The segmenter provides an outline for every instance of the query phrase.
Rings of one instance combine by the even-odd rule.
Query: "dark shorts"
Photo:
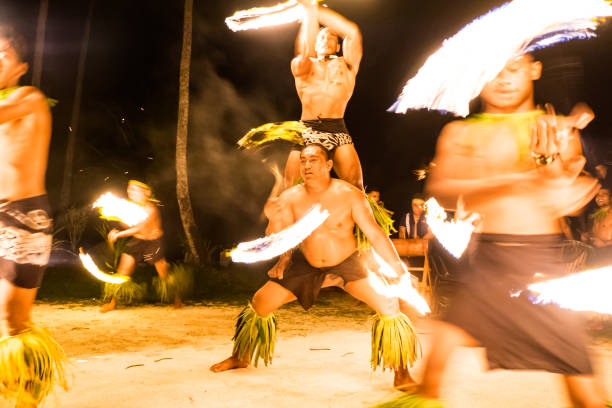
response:
[[[322,145],[328,150],[333,152],[337,147],[348,144],[353,144],[352,138],[349,134],[345,124],[344,119],[340,118],[333,119],[325,118],[321,118],[316,120],[306,120],[302,121],[309,129],[301,134],[304,142],[304,146],[307,146],[311,144],[318,144]]]
[[[13,201],[0,200],[0,279],[5,279],[17,287],[29,289],[40,287],[45,270],[50,257],[52,242],[52,222],[48,200],[46,195],[42,195],[25,199]]]
[[[165,255],[162,244],[162,240],[161,237],[153,240],[143,240],[136,238],[130,238],[126,245],[124,253],[125,253],[131,256],[135,259],[136,264],[153,264],[160,260],[164,259]]]
[[[297,298],[299,302],[306,311],[313,305],[327,276],[341,279],[345,284],[352,281],[363,279],[368,277],[368,270],[364,265],[364,261],[357,251],[339,264],[334,266],[329,267],[317,268],[310,265],[300,250],[295,250],[292,256],[290,264],[285,271],[282,280],[274,278],[271,280],[281,285],[293,293]]]
[[[593,372],[586,346],[587,341],[582,322],[577,314],[552,304],[544,305],[533,304],[525,287],[534,280],[534,274],[542,274],[544,280],[562,276],[569,271],[571,260],[564,256],[564,242],[560,235],[519,236],[496,234],[474,234],[469,250],[466,270],[462,271],[462,281],[448,306],[444,320],[463,329],[485,347],[490,368],[540,370],[567,375],[591,375]]]

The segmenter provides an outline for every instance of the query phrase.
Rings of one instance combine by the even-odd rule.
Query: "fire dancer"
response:
[[[31,323],[31,310],[51,252],[52,234],[52,222],[45,186],[45,175],[51,131],[51,116],[46,97],[35,87],[18,87],[18,81],[27,71],[28,65],[24,60],[26,49],[25,40],[10,27],[0,25],[0,147],[0,234],[0,395],[16,400],[17,407],[34,407],[58,384],[66,388],[64,363],[66,358],[62,349],[45,330]]]
[[[276,323],[273,312],[285,304],[297,300],[307,310],[313,305],[322,287],[339,286],[354,297],[369,305],[377,314],[372,331],[372,366],[395,369],[394,386],[405,387],[415,384],[407,369],[417,357],[418,343],[411,322],[400,310],[398,299],[375,292],[373,285],[378,278],[369,273],[357,251],[357,244],[353,231],[356,224],[360,227],[382,258],[389,264],[398,276],[405,274],[402,263],[389,239],[376,222],[363,192],[344,181],[330,178],[333,163],[326,148],[318,144],[312,144],[303,148],[300,154],[300,174],[305,182],[284,191],[279,197],[268,201],[265,211],[270,221],[268,233],[275,233],[285,228],[304,216],[313,205],[319,204],[330,214],[324,223],[302,242],[300,248],[285,253],[268,273],[271,279],[256,292],[251,303],[238,315],[232,356],[210,368],[215,372],[247,367],[251,363],[256,365],[260,356],[266,365],[272,360],[274,348]]]
[[[309,128],[302,134],[303,142],[306,146],[313,143],[321,144],[331,153],[334,163],[334,169],[339,177],[363,190],[363,179],[361,165],[356,151],[343,119],[347,104],[352,95],[362,55],[362,43],[361,34],[356,24],[328,8],[320,7],[309,0],[299,0],[306,11],[296,43],[297,56],[291,61],[291,70],[295,80],[296,89],[302,105],[301,121]],[[297,148],[290,153],[285,169],[285,187],[292,187],[299,175],[300,152]],[[336,55],[342,47],[342,56]],[[343,39],[341,48],[339,37]]]
[[[154,266],[159,276],[160,283],[157,287],[161,295],[169,291],[168,285],[172,284],[168,271],[168,267],[163,250],[161,216],[154,199],[152,189],[149,185],[135,180],[129,180],[127,191],[129,200],[143,207],[149,215],[146,219],[132,227],[122,230],[112,229],[108,235],[108,240],[112,245],[118,238],[131,237],[126,245],[125,251],[121,256],[117,274],[129,277],[133,272],[136,265],[142,263],[146,263]],[[117,290],[116,294],[111,296],[111,301],[101,309],[102,314],[116,309],[117,296],[120,292],[123,284],[106,284]],[[170,289],[174,296],[174,305],[178,308],[183,305],[177,290]]]
[[[596,179],[580,174],[585,162],[581,154],[578,127],[584,127],[580,117],[557,118],[550,107],[547,115],[534,107],[533,81],[539,79],[542,66],[527,53],[510,60],[496,78],[486,84],[480,95],[484,112],[471,119],[453,122],[443,128],[427,189],[444,204],[452,206],[462,194],[466,211],[482,214],[481,232],[474,235],[469,255],[469,265],[463,272],[464,279],[436,330],[419,395],[410,395],[380,406],[419,406],[439,397],[440,382],[450,355],[457,346],[485,346],[490,368],[543,370],[563,375],[573,405],[577,407],[604,407],[605,403],[594,376],[581,323],[574,314],[555,305],[535,305],[530,301],[526,287],[536,276],[556,276],[568,270],[562,259],[562,238],[559,219],[580,209],[594,196],[599,187]]]

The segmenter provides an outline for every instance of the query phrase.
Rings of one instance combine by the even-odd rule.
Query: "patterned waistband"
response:
[[[335,134],[340,133],[344,133],[348,134],[345,122],[343,118],[318,118],[320,119],[308,120],[303,120],[302,123],[303,123],[314,131],[331,133]]]

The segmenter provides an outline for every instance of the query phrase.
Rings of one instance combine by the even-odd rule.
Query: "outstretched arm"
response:
[[[303,6],[305,13],[296,41],[296,57],[292,60],[291,67],[293,75],[296,77],[307,75],[310,71],[312,64],[310,58],[316,57],[316,53],[315,49],[316,39],[319,30],[318,13],[318,7],[308,0],[297,0]]]
[[[347,19],[341,15],[325,7],[319,7],[319,23],[328,28],[343,39],[343,56],[350,69],[356,74],[363,54],[362,43],[362,37],[358,26],[353,22]]]
[[[354,194],[351,198],[352,202],[352,215],[355,222],[369,240],[372,246],[377,253],[395,272],[399,277],[405,273],[403,265],[391,241],[380,226],[376,222],[368,202],[361,192],[355,190]]]
[[[47,106],[46,100],[42,93],[37,89],[33,87],[22,87],[9,95],[4,101],[0,101],[0,124],[10,122],[21,118],[31,114],[38,110]]]

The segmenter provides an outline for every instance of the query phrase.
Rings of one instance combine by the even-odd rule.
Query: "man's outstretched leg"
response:
[[[340,178],[352,184],[360,190],[364,190],[362,169],[358,155],[353,144],[345,144],[337,147],[334,154],[334,170],[338,176]]]
[[[245,368],[252,362],[256,367],[260,356],[266,365],[271,362],[273,356],[276,333],[276,324],[273,312],[285,304],[293,301],[297,298],[289,291],[276,282],[269,281],[255,293],[251,304],[245,307],[239,315],[236,322],[236,330],[233,338],[234,344],[232,355],[228,358],[210,367],[211,372],[219,372],[239,368]]]
[[[285,190],[295,185],[298,180],[300,176],[300,150],[292,150],[289,154],[285,167],[284,172],[284,185],[282,186],[282,190]]]
[[[419,352],[419,346],[415,331],[409,319],[400,312],[398,299],[387,297],[376,292],[369,280],[378,278],[372,276],[368,278],[350,282],[345,285],[345,290],[355,298],[361,300],[377,312],[372,331],[372,353],[371,362],[374,369],[380,364],[383,368],[390,368],[394,370],[394,386],[404,390],[409,390],[416,387],[416,383],[409,373],[409,368],[416,359]]]
[[[168,271],[168,264],[165,258],[162,258],[154,263],[155,268],[159,276],[159,280],[155,288],[160,296],[162,303],[169,301],[169,297],[173,295],[174,308],[182,308],[184,305],[181,298],[179,287],[183,286],[182,282],[180,282],[181,274],[177,274],[176,269],[171,277]]]
[[[121,256],[120,262],[117,273],[123,276],[130,276],[134,269],[135,265],[135,259],[131,256],[127,254],[123,253]],[[132,282],[129,282],[118,285],[106,284],[113,289],[111,294],[109,294],[110,302],[102,307],[100,310],[101,313],[106,313],[112,311],[116,309],[116,298],[122,288],[122,286],[130,284]],[[105,300],[107,297],[107,291],[105,288]]]

